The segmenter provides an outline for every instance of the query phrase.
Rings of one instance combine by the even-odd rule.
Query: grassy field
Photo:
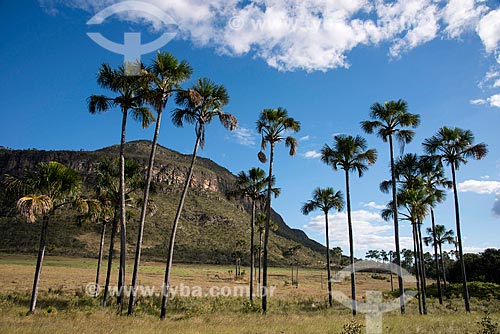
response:
[[[326,275],[319,270],[303,269],[299,272],[299,288],[290,286],[291,269],[285,268],[270,268],[270,284],[275,287],[275,295],[269,299],[269,315],[263,316],[247,302],[247,297],[176,297],[169,301],[168,321],[158,321],[160,300],[158,296],[139,298],[136,315],[132,317],[121,317],[117,315],[114,300],[106,310],[99,307],[99,300],[88,296],[85,291],[86,285],[95,281],[95,260],[75,258],[47,257],[44,265],[40,286],[40,295],[35,315],[27,316],[35,258],[30,256],[0,254],[0,333],[157,333],[162,332],[187,333],[342,333],[343,326],[351,320],[350,310],[337,303],[331,308],[326,308]],[[429,316],[419,316],[416,302],[408,304],[408,314],[402,317],[395,311],[384,315],[383,333],[481,333],[482,326],[478,324],[488,310],[493,323],[500,320],[500,307],[498,301],[491,302],[472,299],[472,314],[465,314],[460,298],[445,300],[445,305],[439,305],[435,299],[429,299]],[[230,289],[247,286],[247,277],[235,281],[230,266],[188,265],[176,265],[173,270],[172,286],[200,287],[205,293],[213,287]],[[389,279],[373,279],[371,273],[362,273],[357,276],[359,298],[361,302],[366,291],[390,291]],[[161,288],[164,266],[160,263],[145,263],[140,272],[140,284]],[[334,290],[339,290],[348,295],[350,284],[347,279],[334,284]],[[357,323],[364,324],[364,314],[356,318]],[[129,267],[127,279],[131,279]],[[115,269],[112,278],[117,278]]]

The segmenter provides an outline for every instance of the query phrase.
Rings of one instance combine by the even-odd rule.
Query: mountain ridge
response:
[[[242,217],[233,217],[229,211],[228,207],[233,206],[244,215],[248,216],[249,202],[244,200],[229,200],[227,196],[234,186],[235,175],[226,168],[208,158],[198,157],[197,158],[189,195],[195,201],[203,202],[207,207],[214,205],[221,208],[221,211],[228,212],[225,216],[214,211],[207,220],[226,221],[237,219],[239,224],[245,227]],[[105,159],[116,158],[118,155],[119,145],[113,145],[92,151],[50,150],[16,150],[4,148],[0,148],[0,175],[9,174],[20,176],[24,170],[31,167],[40,162],[53,160],[58,161],[76,170],[82,175],[84,182],[88,183],[98,161]],[[168,207],[175,205],[175,195],[179,192],[179,188],[184,182],[191,159],[191,155],[180,153],[159,144],[152,178],[159,186],[159,195],[155,196]],[[274,233],[277,237],[287,239],[286,244],[292,243],[301,245],[308,256],[314,258],[306,261],[313,262],[318,260],[318,255],[324,253],[324,246],[309,238],[302,230],[289,227],[278,213],[273,210],[272,219],[279,225],[278,230]],[[133,159],[145,168],[148,162],[151,142],[147,140],[129,141],[125,147],[125,154],[127,159]],[[197,224],[208,218],[195,204],[192,208],[188,207],[185,216],[187,220]],[[281,249],[281,253],[285,254],[287,249]],[[162,213],[166,217],[171,213]],[[190,263],[188,258],[183,259]],[[183,245],[189,249],[188,244]],[[9,247],[3,250],[9,251]]]

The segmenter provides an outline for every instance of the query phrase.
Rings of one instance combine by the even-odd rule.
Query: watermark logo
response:
[[[165,285],[160,289],[154,286],[144,285],[139,285],[135,288],[135,292],[131,286],[118,287],[113,285],[108,287],[108,292],[110,296],[115,296],[124,295],[129,297],[132,292],[136,295],[147,297],[158,297],[163,295],[168,292],[168,298],[172,299],[176,297],[241,297],[245,298],[250,296],[249,286],[245,285],[223,286],[213,286],[207,287],[195,286],[191,286],[181,283],[176,286],[171,286],[167,289]],[[100,293],[103,287],[94,283],[88,283],[84,288],[86,295],[93,297]],[[274,294],[275,286],[268,287],[268,295],[272,297]]]
[[[361,302],[355,301],[339,291],[332,291],[332,297],[337,301],[349,308],[353,308],[357,304],[357,311],[365,314],[366,318],[366,334],[382,334],[382,314],[393,311],[400,308],[400,299],[398,298],[384,302],[381,291],[366,291],[365,302]],[[397,265],[389,263],[388,264],[371,261],[359,261],[354,264],[354,272],[366,272],[372,270],[382,271],[398,275]],[[333,280],[339,282],[343,280],[351,275],[352,265],[345,268],[337,274]],[[416,279],[403,268],[401,268],[402,278],[414,283]],[[404,294],[405,304],[416,296],[417,291],[409,291]]]
[[[145,44],[141,43],[141,33],[135,32],[124,32],[124,44],[119,44],[109,40],[100,33],[92,32],[86,34],[96,43],[102,47],[114,53],[120,54],[124,55],[124,63],[129,64],[137,64],[140,60],[141,56],[159,49],[171,41],[176,36],[177,32],[173,31],[166,31],[155,40]],[[140,12],[143,17],[148,18],[153,22],[158,20],[166,27],[177,26],[175,20],[159,8],[149,3],[138,1],[123,1],[107,7],[100,11],[87,21],[87,25],[100,25],[109,17],[115,14],[135,12]],[[126,75],[136,75],[140,74],[140,68],[137,66],[126,66]]]

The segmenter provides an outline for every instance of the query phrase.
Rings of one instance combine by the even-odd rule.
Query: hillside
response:
[[[233,262],[231,255],[238,247],[248,260],[250,222],[248,201],[227,198],[227,194],[233,187],[235,176],[226,169],[205,158],[198,158],[190,190],[176,240],[176,252],[175,259],[180,262],[223,263]],[[159,146],[154,171],[154,181],[158,192],[152,196],[159,209],[157,214],[146,221],[144,245],[144,258],[154,260],[161,260],[165,255],[170,228],[191,157]],[[0,149],[0,175],[9,174],[18,176],[39,162],[46,161],[57,161],[75,169],[81,174],[88,191],[92,188],[93,173],[98,162],[104,159],[115,159],[118,155],[118,146],[112,146],[95,151],[56,151]],[[62,211],[49,226],[48,253],[54,255],[69,255],[94,257],[98,249],[100,227],[95,224],[82,223],[74,213],[69,211]],[[291,261],[283,256],[288,249],[296,245],[302,246],[297,257],[302,264],[317,265],[323,258],[324,246],[308,238],[303,231],[290,228],[283,220],[279,214],[273,211],[273,219],[278,225],[278,230],[270,236],[270,263],[285,265]],[[38,243],[39,224],[27,224],[18,217],[14,208],[14,199],[7,198],[2,190],[0,210],[0,232],[3,238],[0,244],[0,251],[30,253],[36,251]],[[127,159],[133,159],[146,168],[151,143],[147,141],[135,141],[127,144],[125,151]],[[137,214],[128,221],[128,251],[132,253],[136,237]]]

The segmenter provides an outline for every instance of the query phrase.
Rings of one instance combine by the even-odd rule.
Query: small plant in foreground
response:
[[[345,324],[344,325],[343,329],[342,334],[361,334],[361,332],[363,327],[364,326],[360,324],[354,319],[352,319],[352,320]]]
[[[489,316],[490,315],[486,312],[485,316],[484,316],[478,324],[481,325],[481,329],[477,332],[480,334],[499,334],[500,332],[498,323],[494,323]]]

